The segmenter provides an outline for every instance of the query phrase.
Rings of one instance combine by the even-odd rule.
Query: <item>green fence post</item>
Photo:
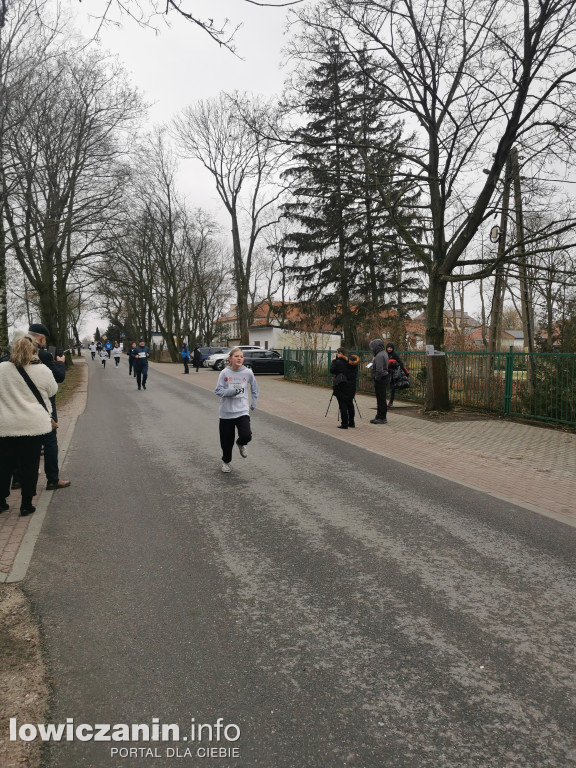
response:
[[[509,346],[509,351],[506,355],[505,368],[504,399],[504,405],[503,409],[505,414],[510,414],[512,410],[512,391],[514,367],[514,363],[513,346]]]

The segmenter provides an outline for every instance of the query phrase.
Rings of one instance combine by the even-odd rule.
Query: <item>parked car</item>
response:
[[[248,368],[252,369],[255,374],[265,373],[280,374],[284,375],[285,365],[283,357],[280,353],[274,350],[261,350],[244,351],[244,365]],[[295,373],[303,367],[298,361],[290,360],[286,363],[289,373]]]
[[[207,347],[199,347],[199,350],[202,356],[200,361],[202,366],[205,367],[205,363],[209,356],[218,353],[224,353],[228,354],[230,348],[222,346],[211,346]]]
[[[216,353],[207,358],[205,363],[205,367],[210,367],[217,371],[221,371],[226,365],[231,348],[227,348],[221,353]],[[261,349],[260,347],[249,345],[237,345],[244,351],[245,355],[247,351],[257,351]]]

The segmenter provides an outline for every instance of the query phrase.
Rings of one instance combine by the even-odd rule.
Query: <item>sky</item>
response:
[[[111,20],[120,22],[101,25],[101,20],[91,16],[88,10],[93,4],[66,0],[74,18],[74,24],[85,38],[97,36],[99,44],[122,62],[132,83],[139,89],[150,106],[149,125],[161,124],[169,121],[185,107],[197,100],[218,96],[218,92],[244,91],[269,97],[281,93],[287,70],[281,65],[284,58],[282,50],[286,44],[287,8],[260,7],[238,0],[186,0],[199,18],[214,18],[215,24],[230,19],[229,30],[241,25],[234,34],[236,55],[221,47],[199,28],[174,13],[162,17],[152,21],[157,31],[139,25],[135,20],[120,14],[116,6],[112,8]],[[181,188],[192,207],[200,207],[211,213],[226,227],[227,221],[211,177],[198,161],[182,160],[180,176]],[[91,336],[97,324],[102,332],[108,321],[89,314],[81,330]],[[143,8],[148,0],[140,0]]]
[[[237,56],[221,47],[199,28],[174,13],[168,15],[168,26],[162,16],[153,22],[157,30],[140,26],[133,18],[121,15],[113,1],[111,19],[120,23],[101,24],[101,20],[90,16],[88,9],[93,3],[81,3],[77,0],[64,0],[73,12],[76,26],[86,38],[97,35],[102,48],[117,56],[124,65],[133,84],[138,87],[150,105],[149,126],[168,122],[185,107],[197,100],[216,96],[221,91],[231,92],[235,90],[267,96],[280,95],[287,75],[283,50],[288,42],[287,23],[288,9],[255,6],[242,0],[183,0],[183,6],[192,8],[199,18],[213,17],[216,24],[230,18],[229,30],[241,24],[234,36]],[[182,160],[180,176],[181,189],[192,207],[200,207],[213,214],[225,231],[228,222],[211,177],[198,161]],[[102,330],[107,324],[107,320],[90,315],[82,327],[83,332],[92,334],[96,325]],[[478,315],[479,301],[475,290],[468,289],[465,310]],[[152,0],[132,0],[134,8],[140,2],[143,8]],[[305,0],[306,5],[316,0]]]
[[[133,84],[137,86],[151,105],[149,113],[149,125],[167,123],[185,107],[199,99],[214,97],[220,92],[244,91],[269,97],[281,93],[286,70],[281,68],[282,50],[287,40],[284,33],[288,8],[259,7],[239,0],[184,0],[183,5],[192,8],[199,18],[214,17],[215,23],[230,18],[229,30],[240,24],[234,36],[237,56],[220,46],[198,27],[172,12],[167,16],[169,27],[163,17],[154,21],[158,31],[140,26],[134,20],[116,13],[116,18],[122,18],[121,27],[110,23],[100,27],[100,20],[90,17],[83,3],[76,11],[76,23],[82,33],[89,38],[97,33],[102,47],[114,54],[123,62]],[[217,213],[221,208],[211,179],[198,161],[183,161],[183,187],[192,204]]]
[[[99,44],[122,62],[132,83],[140,90],[149,104],[149,126],[169,121],[185,107],[197,100],[218,96],[218,92],[244,91],[269,97],[281,93],[286,74],[282,50],[286,44],[287,8],[260,7],[238,0],[186,0],[199,18],[214,18],[215,23],[230,19],[229,30],[241,24],[234,36],[236,55],[219,46],[202,30],[174,13],[160,18],[153,21],[157,31],[142,26],[113,7],[111,19],[120,22],[101,25],[101,20],[90,16],[88,9],[94,3],[81,3],[77,0],[67,0],[76,27],[86,39],[98,36]],[[212,213],[224,226],[227,222],[211,178],[198,161],[182,160],[180,178],[182,190],[192,207],[200,207]],[[82,327],[83,332],[92,335],[97,324],[102,332],[108,321],[90,314]],[[143,8],[148,0],[140,0]]]
[[[279,69],[280,51],[284,43],[283,31],[286,9],[260,8],[238,0],[214,0],[210,3],[195,0],[189,6],[198,10],[199,17],[213,15],[217,19],[228,17],[242,25],[235,35],[238,57],[220,47],[202,30],[173,13],[168,15],[169,27],[161,20],[155,22],[159,33],[141,27],[126,17],[121,27],[107,26],[101,29],[99,36],[104,46],[114,52],[124,61],[133,81],[157,103],[151,113],[154,120],[163,120],[196,99],[210,97],[222,90],[238,89],[273,95],[282,85],[282,76]],[[83,32],[94,30],[95,22],[84,21]],[[199,12],[203,5],[206,13]]]

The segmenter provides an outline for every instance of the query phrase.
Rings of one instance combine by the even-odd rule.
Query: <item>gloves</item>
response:
[[[250,408],[251,411],[254,411],[256,407],[255,405],[251,405]]]

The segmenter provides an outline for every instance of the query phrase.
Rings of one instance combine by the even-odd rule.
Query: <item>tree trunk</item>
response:
[[[451,409],[449,398],[449,384],[447,363],[445,355],[427,356],[427,387],[425,403],[425,410],[446,411]],[[428,291],[428,300],[426,314],[426,345],[433,345],[435,350],[443,351],[444,343],[444,308],[446,284],[431,276]]]
[[[235,280],[237,295],[237,303],[238,323],[240,339],[240,343],[244,345],[249,343],[249,333],[248,329],[249,319],[249,312],[248,299],[249,287],[248,283],[249,277],[245,272],[240,239],[239,225],[236,210],[230,210],[232,221],[232,233],[234,264]]]

